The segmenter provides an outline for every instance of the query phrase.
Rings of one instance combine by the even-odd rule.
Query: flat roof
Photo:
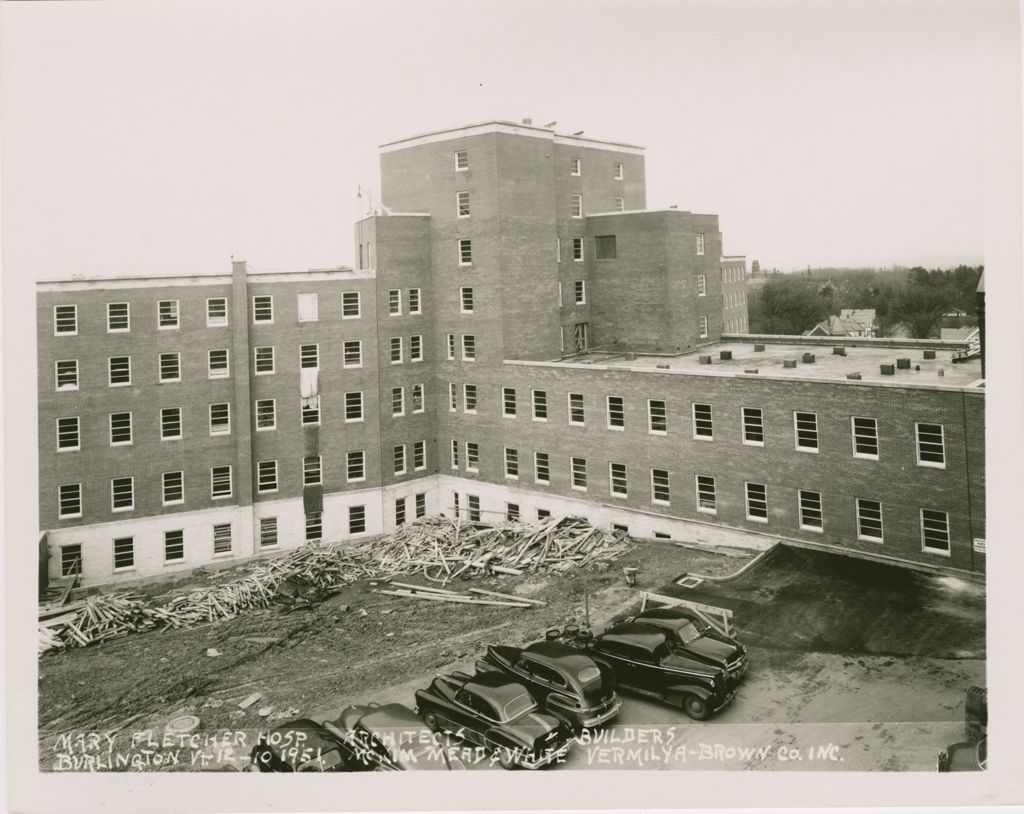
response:
[[[220,273],[215,274],[132,276],[96,276],[78,275],[68,278],[37,280],[37,291],[154,288],[199,285],[215,285],[230,284],[233,278],[231,273]],[[350,279],[375,276],[375,271],[366,269],[360,270],[345,266],[331,269],[318,269],[287,271],[248,271],[246,276],[248,280],[255,283],[320,281],[338,279],[340,275]]]
[[[427,132],[384,143],[379,148],[382,153],[421,145],[488,133],[501,133],[549,139],[557,143],[584,147],[611,148],[618,151],[643,155],[645,148],[638,145],[577,135],[559,134],[552,129],[529,124],[504,120],[493,120],[457,127]]]

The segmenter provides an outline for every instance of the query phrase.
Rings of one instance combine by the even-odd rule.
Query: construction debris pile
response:
[[[559,517],[536,524],[509,523],[494,525],[479,522],[461,523],[442,517],[425,519],[354,547],[310,543],[279,557],[258,561],[246,576],[171,596],[164,595],[148,600],[139,593],[116,593],[92,596],[64,605],[70,590],[65,591],[60,601],[39,608],[39,653],[89,644],[152,629],[191,627],[234,617],[246,611],[280,603],[286,610],[315,604],[349,583],[366,578],[389,580],[394,576],[419,572],[429,580],[443,584],[487,573],[518,575],[530,570],[582,567],[611,560],[633,547],[625,532],[607,532],[575,517]],[[517,596],[476,589],[462,592],[390,582],[394,589],[377,591],[390,595],[482,605],[530,607],[543,603]]]

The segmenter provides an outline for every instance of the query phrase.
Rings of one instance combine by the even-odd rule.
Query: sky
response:
[[[719,214],[725,253],[757,258],[764,268],[973,264],[984,261],[984,90],[1001,64],[991,42],[994,29],[1012,22],[1013,5],[995,0],[705,0],[606,2],[231,2],[5,2],[2,37],[4,273],[34,279],[87,275],[226,273],[232,257],[246,259],[254,270],[321,268],[353,263],[352,223],[360,216],[355,187],[378,188],[378,145],[413,134],[493,119],[558,121],[557,130],[646,146],[648,205]]]

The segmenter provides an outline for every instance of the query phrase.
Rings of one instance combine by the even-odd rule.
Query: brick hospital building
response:
[[[381,149],[381,207],[355,225],[356,268],[254,274],[235,261],[229,275],[54,280],[38,284],[40,522],[51,577],[79,570],[84,584],[108,583],[287,549],[312,538],[345,543],[436,513],[490,521],[571,513],[642,536],[761,545],[769,539],[960,572],[984,571],[984,387],[977,358],[953,364],[958,343],[829,339],[747,336],[745,260],[724,254],[717,215],[647,208],[642,147],[561,134],[525,123],[492,122],[395,141]]]

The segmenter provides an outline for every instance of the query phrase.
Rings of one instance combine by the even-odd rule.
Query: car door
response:
[[[524,659],[523,662],[529,671],[529,680],[527,687],[530,693],[541,708],[546,705],[547,696],[555,689],[555,672],[550,668],[531,659]]]
[[[595,643],[595,652],[601,656],[613,669],[616,684],[629,688],[639,687],[637,680],[637,671],[631,650],[626,644],[616,641],[603,641],[599,638]]]
[[[479,744],[483,742],[483,732],[486,727],[485,723],[480,719],[481,708],[485,703],[465,688],[456,693],[453,708],[453,731],[465,740]]]

